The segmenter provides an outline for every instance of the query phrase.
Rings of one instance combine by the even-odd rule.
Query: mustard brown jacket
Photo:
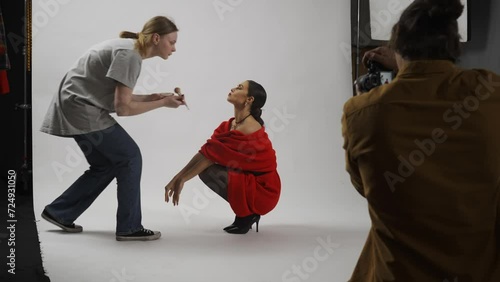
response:
[[[500,282],[500,76],[490,71],[477,69],[464,70],[449,61],[441,60],[413,61],[401,69],[392,83],[380,86],[367,93],[353,97],[345,103],[342,121],[342,131],[346,156],[346,167],[355,188],[367,201],[372,224],[369,234],[350,281],[355,282],[390,281],[413,282]]]

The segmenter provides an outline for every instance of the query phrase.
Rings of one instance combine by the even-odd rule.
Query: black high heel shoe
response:
[[[239,217],[235,216],[234,222],[230,225],[229,225],[222,229],[225,231],[229,229],[234,228],[239,221],[241,221],[241,217]]]
[[[232,234],[246,234],[252,227],[253,223],[256,223],[256,232],[258,232],[258,226],[260,218],[260,215],[256,214],[254,214],[244,217],[236,217],[235,222],[231,225],[225,228],[225,231]]]
[[[229,229],[235,228],[237,226],[243,225],[247,223],[244,223],[245,217],[241,217],[235,216],[235,218],[232,224],[225,227],[222,229],[225,231]]]

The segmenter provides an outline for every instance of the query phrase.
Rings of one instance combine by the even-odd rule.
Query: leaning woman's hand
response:
[[[179,177],[174,177],[165,187],[165,200],[168,204],[170,197],[172,197],[172,202],[174,206],[178,205],[179,201],[180,194],[182,190],[184,185],[184,181]]]
[[[180,106],[185,104],[184,102],[184,98],[183,96],[171,95],[172,96],[168,96],[161,100],[164,101],[164,106],[166,107],[173,108],[177,108]]]
[[[162,99],[166,97],[174,95],[173,93],[152,93],[154,94],[150,94],[150,98],[149,101],[154,101]]]

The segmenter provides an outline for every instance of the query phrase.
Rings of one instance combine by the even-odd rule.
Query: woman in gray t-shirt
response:
[[[176,108],[185,104],[183,96],[177,96],[170,93],[158,93],[147,95],[135,95],[133,91],[141,70],[142,60],[158,56],[166,60],[175,50],[178,29],[172,21],[162,16],[156,16],[146,22],[141,32],[135,33],[125,31],[120,34],[120,38],[108,40],[93,46],[81,56],[61,81],[59,88],[50,105],[40,131],[53,135],[74,138],[84,154],[90,166],[88,170],[73,183],[67,190],[44,209],[41,217],[69,232],[82,232],[82,227],[73,223],[92,203],[114,178],[117,178],[118,202],[116,240],[154,240],[160,237],[160,232],[144,229],[141,222],[140,183],[142,164],[140,149],[135,142],[109,113],[115,113],[119,116],[129,116],[141,114],[162,107]]]

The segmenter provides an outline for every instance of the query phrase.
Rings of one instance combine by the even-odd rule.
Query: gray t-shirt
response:
[[[47,112],[40,130],[46,133],[59,136],[69,136],[83,134],[105,129],[116,124],[116,120],[109,114],[115,112],[114,101],[115,88],[118,81],[133,90],[140,74],[142,63],[141,55],[134,49],[134,39],[119,39],[108,40],[93,46],[84,54],[66,74],[60,83],[58,92],[54,97]]]

